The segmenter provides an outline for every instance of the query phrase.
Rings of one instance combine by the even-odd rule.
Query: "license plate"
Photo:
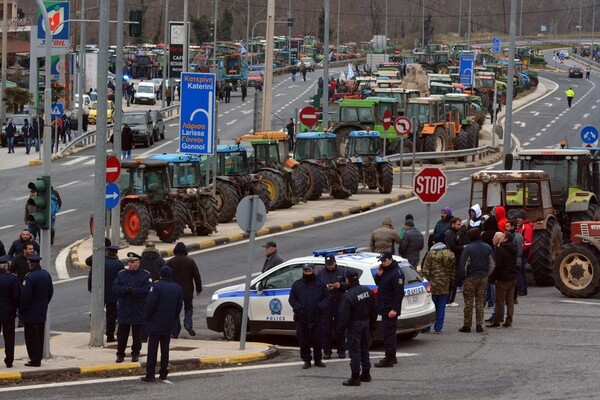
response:
[[[418,296],[408,296],[407,299],[407,303],[410,304],[415,304],[419,302]]]

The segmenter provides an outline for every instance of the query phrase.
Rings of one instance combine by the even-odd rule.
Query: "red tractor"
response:
[[[554,281],[557,288],[564,296],[575,298],[589,298],[600,292],[600,221],[580,221],[571,223],[571,243],[565,245],[563,249],[554,261],[553,268]]]

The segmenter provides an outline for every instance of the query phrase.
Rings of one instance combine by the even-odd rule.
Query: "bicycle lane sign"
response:
[[[204,155],[212,155],[213,151],[215,136],[215,129],[214,125],[215,117],[215,102],[216,80],[215,74],[207,73],[181,73],[181,92],[179,142],[179,152],[182,153]]]

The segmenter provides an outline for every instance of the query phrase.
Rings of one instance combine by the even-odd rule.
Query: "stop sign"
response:
[[[302,123],[303,124],[308,127],[311,127],[317,124],[318,120],[317,111],[314,107],[310,106],[305,106],[307,107],[302,108],[299,113],[299,118]]]
[[[392,115],[390,111],[391,110],[385,110],[383,114],[382,124],[385,131],[387,131],[390,127],[392,123]]]
[[[415,175],[413,183],[413,193],[424,203],[429,204],[436,203],[445,195],[447,188],[447,179],[444,173],[439,168],[427,167],[417,174]]]

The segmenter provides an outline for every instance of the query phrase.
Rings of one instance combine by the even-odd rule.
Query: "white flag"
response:
[[[347,78],[348,80],[352,79],[355,75],[353,68],[353,65],[349,63],[348,66]]]
[[[244,55],[247,51],[242,43],[241,45],[240,43],[239,52],[239,53],[243,55],[243,53]]]

